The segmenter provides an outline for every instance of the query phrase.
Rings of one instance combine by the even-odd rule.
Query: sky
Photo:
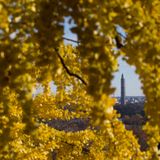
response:
[[[135,68],[133,66],[129,66],[125,61],[123,61],[121,57],[118,60],[119,66],[119,70],[115,73],[114,74],[114,79],[112,81],[112,86],[116,89],[114,94],[112,95],[115,96],[120,96],[120,83],[122,72],[123,74],[125,79],[126,89],[126,96],[143,96],[143,91],[142,93],[141,86],[142,86],[139,80],[139,78],[137,74],[135,72]],[[77,40],[77,35],[72,33],[69,29],[75,25],[73,21],[69,24],[68,23],[68,18],[65,18],[64,23],[64,37],[69,38],[75,40]],[[66,40],[64,40],[65,44],[73,44],[71,45],[75,46],[77,45],[76,43],[72,43]],[[124,34],[124,32],[122,28],[118,26],[117,30],[122,34]],[[52,83],[51,85],[52,91],[55,92],[56,90],[55,86]],[[14,33],[9,36],[13,39],[16,36],[17,32]],[[37,92],[42,92],[43,89],[41,88],[39,88]]]
[[[114,74],[114,78],[112,82],[112,86],[116,88],[115,93],[112,95],[116,96],[120,96],[120,86],[121,74],[123,73],[124,75],[126,87],[126,96],[143,96],[143,93],[141,89],[141,84],[138,76],[135,72],[135,68],[133,66],[129,66],[121,57],[118,59],[119,67],[119,71],[115,73]],[[65,27],[64,32],[64,37],[69,38],[75,40],[77,40],[77,35],[72,33],[70,30],[70,27],[75,25],[73,21],[69,26],[68,21],[68,19],[65,19],[64,24]],[[71,43],[71,42],[64,40],[65,44],[71,44]],[[72,43],[74,45],[76,45],[77,44]]]
[[[116,88],[116,92],[115,90],[114,96],[120,96],[120,87],[121,75],[123,74],[125,79],[126,95],[127,96],[142,96],[144,95],[141,89],[142,84],[140,82],[139,77],[135,72],[135,67],[129,65],[123,60],[121,59],[123,58],[119,58],[118,60],[119,66],[119,70],[114,74],[114,78],[112,82],[112,86]]]

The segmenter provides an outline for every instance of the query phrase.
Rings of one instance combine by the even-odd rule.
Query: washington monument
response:
[[[121,80],[121,104],[122,106],[125,105],[125,80],[123,75],[122,73]]]

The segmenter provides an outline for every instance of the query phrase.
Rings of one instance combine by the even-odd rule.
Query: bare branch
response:
[[[126,39],[127,37],[122,34],[123,33],[117,32],[122,38]]]
[[[63,39],[69,41],[79,44],[80,42],[69,38],[63,37]]]
[[[123,47],[123,44],[122,44],[120,39],[117,35],[115,38],[117,48],[120,49]]]
[[[87,85],[88,84],[84,81],[86,80],[83,80],[80,76],[76,74],[71,72],[65,64],[63,59],[59,53],[58,54],[58,50],[56,50],[56,52],[60,60],[62,65],[66,71],[69,75],[75,77],[80,80],[83,84]]]

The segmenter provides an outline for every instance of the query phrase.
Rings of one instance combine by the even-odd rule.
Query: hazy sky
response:
[[[118,96],[120,96],[120,81],[122,72],[124,74],[126,89],[126,96],[142,96],[143,94],[143,93],[141,89],[141,83],[140,83],[138,75],[135,73],[135,69],[132,65],[132,67],[128,65],[125,61],[122,60],[122,58],[119,58],[118,63],[119,61],[119,71],[114,74],[115,75],[113,81],[112,80],[112,84],[116,89],[115,94],[113,95]]]
[[[123,72],[124,76],[126,85],[126,96],[139,96],[143,95],[141,88],[141,84],[139,80],[138,76],[135,72],[135,68],[130,66],[124,61],[123,61],[120,57],[118,61],[119,63],[119,71],[114,74],[115,75],[113,81],[112,80],[112,84],[116,89],[114,96],[120,96],[120,83],[121,75]],[[71,39],[76,40],[77,40],[77,35],[70,32],[70,27],[67,22],[67,19],[65,19],[65,21],[64,26],[65,24],[64,36]],[[65,41],[65,42],[66,44],[71,42]],[[72,26],[75,24],[73,23],[70,25]],[[77,44],[72,44],[75,45]]]

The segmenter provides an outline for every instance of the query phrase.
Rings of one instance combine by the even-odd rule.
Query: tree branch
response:
[[[84,81],[86,80],[83,80],[80,76],[76,74],[71,72],[65,64],[63,59],[59,53],[58,54],[58,50],[56,50],[56,52],[60,60],[62,65],[66,71],[69,75],[75,77],[80,80],[83,84],[87,85],[88,84]]]
[[[118,49],[120,49],[124,46],[123,45],[121,42],[120,38],[117,36],[115,36],[116,45]]]
[[[127,37],[122,34],[123,33],[117,32],[122,38],[126,39]]]
[[[79,44],[80,42],[76,40],[71,39],[69,38],[63,37],[63,39],[69,41]]]

